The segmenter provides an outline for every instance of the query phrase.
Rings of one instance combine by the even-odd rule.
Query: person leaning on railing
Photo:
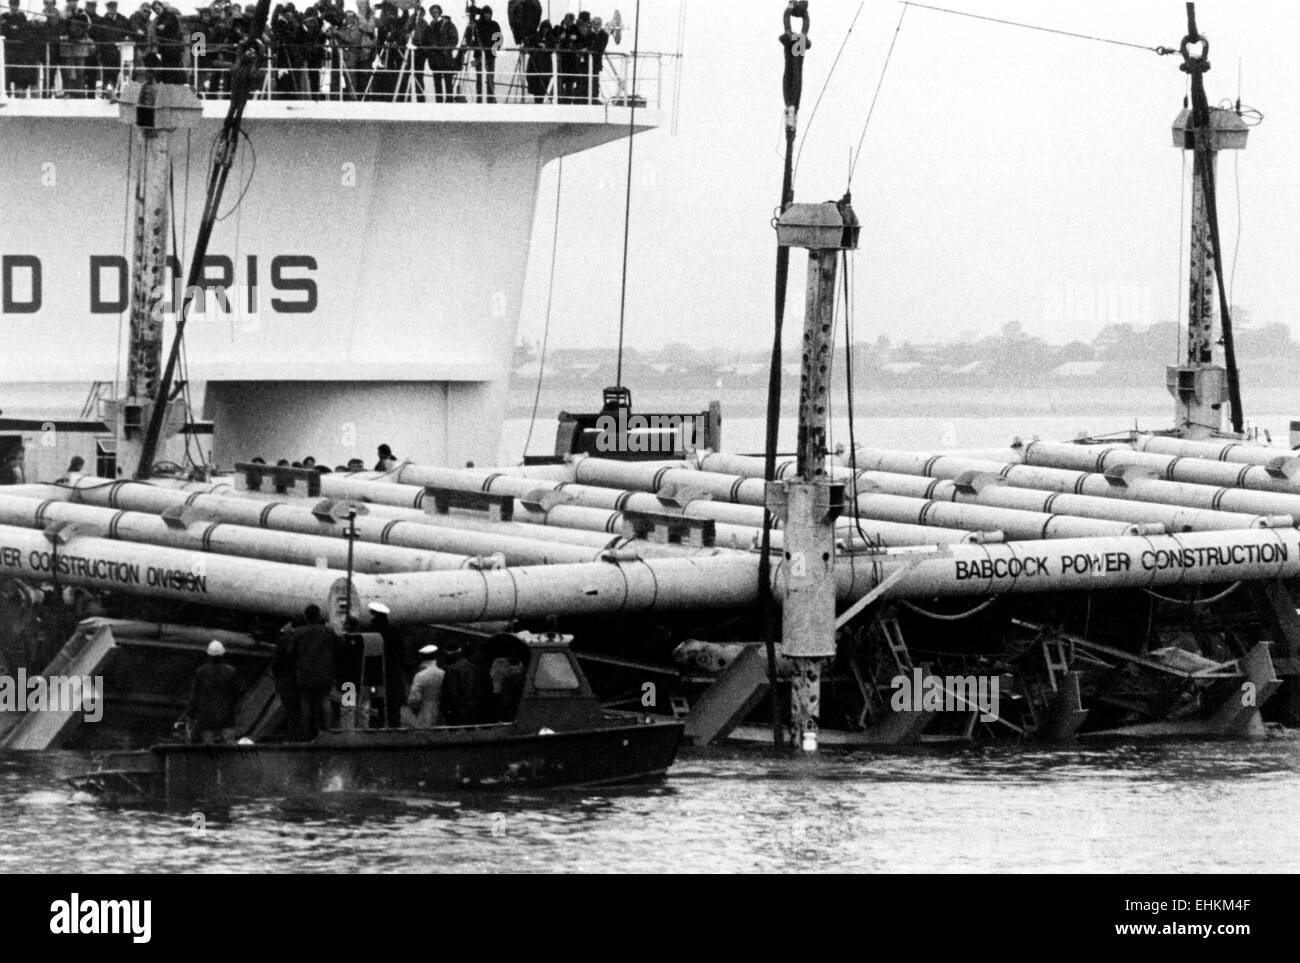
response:
[[[77,0],[68,0],[60,26],[60,60],[62,67],[64,96],[84,97],[86,93],[86,65],[92,49],[90,39],[91,22],[86,12],[78,8]]]
[[[4,82],[11,86],[15,95],[31,96],[33,90],[38,88],[41,40],[41,27],[27,18],[20,8],[21,0],[9,0],[7,10],[0,14],[0,39],[4,44],[6,71]]]
[[[300,93],[307,98],[316,99],[320,93],[321,70],[325,62],[325,35],[322,18],[317,8],[313,6],[304,9],[296,40],[300,53],[302,69],[300,85]]]
[[[200,77],[200,86],[214,94],[227,94],[230,88],[229,72],[235,61],[235,54],[239,44],[243,41],[248,28],[248,20],[242,16],[242,10],[238,11],[241,19],[237,22],[235,8],[228,4],[213,4],[213,12],[206,42],[206,55],[207,78]]]
[[[188,81],[183,68],[184,50],[187,46],[182,35],[181,19],[175,8],[167,6],[162,0],[154,0],[151,6],[154,15],[151,34],[159,68],[158,80],[165,83],[184,84]]]
[[[372,70],[376,52],[377,34],[378,24],[376,15],[367,0],[357,0],[358,29],[361,35],[360,44],[360,49],[357,60],[357,70],[364,74]]]
[[[107,94],[116,89],[122,65],[122,44],[133,41],[133,30],[127,17],[120,13],[118,0],[108,0],[105,4],[105,12],[96,26],[92,28],[92,38],[97,44],[99,65],[104,92]]]
[[[591,100],[595,102],[601,100],[600,79],[604,63],[604,54],[608,46],[611,34],[605,30],[603,20],[598,17],[593,17],[591,23],[592,30],[589,42],[589,48],[591,53],[590,66],[591,89],[590,94]]]
[[[345,15],[341,26],[331,34],[337,49],[331,64],[331,93],[337,95],[346,90],[348,99],[355,99],[357,94],[355,83],[362,57],[362,33],[361,22],[356,12],[348,11]]]
[[[524,37],[523,43],[526,60],[526,88],[535,103],[542,103],[546,100],[555,66],[555,51],[558,46],[559,28],[552,25],[549,20],[542,20],[536,29]]]
[[[42,13],[34,18],[38,28],[35,35],[38,40],[38,53],[45,68],[44,80],[42,85],[49,95],[54,95],[59,77],[61,17],[55,0],[45,0]]]
[[[418,102],[424,100],[424,75],[429,62],[432,44],[432,28],[424,9],[417,4],[409,12],[408,18],[409,40],[412,48],[407,59],[407,64],[410,68],[410,85]]]

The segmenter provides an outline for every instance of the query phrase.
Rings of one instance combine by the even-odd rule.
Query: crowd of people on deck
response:
[[[467,5],[462,27],[440,6],[406,2],[356,0],[356,9],[345,9],[343,0],[277,3],[271,11],[263,37],[251,38],[255,5],[216,0],[189,16],[163,0],[146,2],[127,15],[115,0],[90,0],[47,0],[39,13],[23,6],[42,0],[3,0],[7,7],[0,17],[7,87],[14,96],[111,96],[125,74],[193,86],[202,97],[228,94],[231,70],[239,50],[252,38],[263,42],[268,75],[261,76],[257,87],[281,98],[496,102],[497,56],[507,42],[490,6]],[[558,24],[543,18],[540,0],[511,0],[508,23],[519,57],[513,79],[521,98],[535,102],[594,103],[601,100],[600,78],[608,45],[622,35],[617,21],[609,26],[588,11],[566,14]]]

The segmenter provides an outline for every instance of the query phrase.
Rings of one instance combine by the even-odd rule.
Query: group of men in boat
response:
[[[495,102],[496,57],[505,40],[491,8],[469,4],[463,31],[436,5],[358,0],[355,10],[344,10],[344,0],[314,0],[299,8],[292,2],[277,3],[264,32],[272,96],[315,99],[323,96],[323,78],[329,74],[329,96],[359,99]],[[66,0],[62,12],[55,0],[44,0],[44,10],[29,14],[22,8],[34,0],[5,0],[8,9],[0,14],[0,32],[10,84],[18,96],[30,96],[42,89],[70,97],[107,96],[117,87],[124,61],[141,77],[141,67],[152,70],[157,81],[193,85],[201,95],[229,93],[229,74],[237,49],[250,38],[256,5],[217,0],[188,16],[164,0],[145,2],[129,16],[120,12],[118,0],[105,0],[102,16],[98,0]],[[567,14],[559,24],[542,19],[538,0],[510,4],[510,28],[521,53],[529,100],[571,103],[598,101],[604,53],[616,24],[609,29],[588,11]],[[455,83],[462,69],[473,67],[474,89]]]
[[[425,728],[443,725],[475,725],[512,720],[522,691],[525,666],[519,657],[493,658],[482,646],[467,646],[455,638],[421,646],[413,655],[419,663],[411,668],[405,636],[389,620],[390,611],[382,603],[369,605],[370,631],[382,639],[382,673],[368,671],[365,639],[351,617],[345,631],[337,632],[327,624],[318,605],[313,604],[279,633],[271,668],[291,739],[307,741],[326,728],[388,727]],[[214,640],[207,649],[207,661],[195,671],[186,717],[192,741],[217,744],[233,741],[241,687],[236,670],[225,661],[225,647]]]

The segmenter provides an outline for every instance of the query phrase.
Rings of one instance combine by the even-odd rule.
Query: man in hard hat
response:
[[[430,643],[419,650],[422,661],[412,683],[406,704],[402,709],[401,720],[405,726],[416,728],[428,728],[440,724],[440,705],[445,672],[437,663],[435,657],[439,647]]]
[[[207,647],[207,660],[196,669],[185,717],[193,723],[192,730],[198,736],[193,740],[205,744],[221,744],[233,741],[236,709],[239,697],[239,683],[237,671],[224,660],[225,648],[221,642],[214,640]]]

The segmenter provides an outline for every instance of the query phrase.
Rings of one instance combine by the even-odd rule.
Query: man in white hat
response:
[[[416,728],[428,728],[441,724],[440,705],[445,672],[437,664],[435,657],[439,647],[429,644],[419,650],[422,661],[412,683],[406,704],[401,710],[401,720],[404,726]]]
[[[206,744],[220,744],[233,741],[236,709],[239,697],[239,682],[237,670],[224,661],[225,647],[220,641],[214,640],[207,646],[207,660],[196,669],[185,717],[193,722],[193,729],[197,734],[196,741]]]

